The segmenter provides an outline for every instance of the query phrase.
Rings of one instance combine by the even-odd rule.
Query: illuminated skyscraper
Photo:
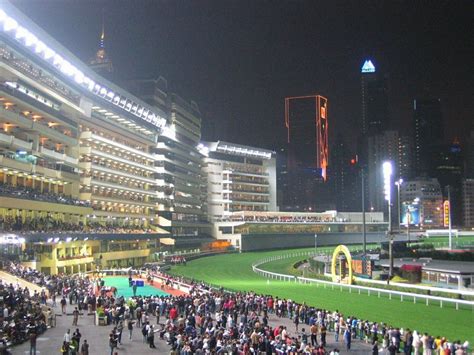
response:
[[[434,176],[436,168],[435,164],[438,160],[439,153],[444,142],[444,134],[442,113],[441,106],[441,101],[438,99],[415,99],[413,104],[414,120],[414,139],[415,145],[414,150],[415,154],[414,161],[417,176]]]
[[[105,49],[105,27],[104,16],[103,18],[101,35],[100,33],[99,47],[94,58],[90,60],[89,66],[95,71],[108,77],[113,71],[113,66],[112,62],[108,56]]]
[[[388,93],[387,78],[379,73],[378,74],[371,60],[366,60],[361,69],[361,90],[362,112],[362,123],[361,127],[363,136],[377,134],[389,128],[388,97]]]
[[[328,103],[327,99],[319,95],[302,96],[285,98],[285,123],[287,130],[287,189],[284,193],[282,209],[303,210],[322,210],[328,208],[326,193],[329,187],[324,184],[327,178],[328,154]]]
[[[292,168],[315,169],[319,170],[321,177],[326,181],[326,173],[328,162],[328,128],[327,117],[328,103],[327,99],[319,95],[308,95],[310,96],[289,97],[285,99],[285,124],[287,128],[288,158],[288,165]]]

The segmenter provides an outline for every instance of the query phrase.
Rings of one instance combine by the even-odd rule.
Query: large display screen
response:
[[[409,222],[409,225],[419,225],[420,223],[420,208],[419,204],[403,204],[402,206],[401,219],[401,223],[406,226]]]

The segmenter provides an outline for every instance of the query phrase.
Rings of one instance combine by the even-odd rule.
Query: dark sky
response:
[[[195,100],[200,106],[204,121],[203,138],[229,140],[234,142],[272,148],[284,142],[284,97],[316,93],[326,96],[329,100],[330,136],[340,133],[349,138],[359,125],[360,113],[360,67],[365,58],[372,58],[378,70],[390,75],[391,119],[406,132],[411,129],[412,101],[415,96],[439,97],[443,101],[447,138],[465,138],[474,121],[474,6],[472,1],[345,1],[316,1],[202,0],[106,1],[12,0],[14,4],[54,37],[82,59],[87,60],[93,56],[97,47],[103,9],[105,9],[106,48],[114,63],[117,76],[123,79],[164,75],[172,90],[189,100]]]

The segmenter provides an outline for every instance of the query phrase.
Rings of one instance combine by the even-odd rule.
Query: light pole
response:
[[[315,244],[315,257],[317,254],[317,234],[314,234]]]
[[[384,185],[384,191],[385,199],[388,204],[388,228],[387,232],[389,240],[389,273],[387,281],[388,285],[393,274],[393,239],[391,217],[391,189],[392,187],[391,178],[393,171],[392,162],[387,161],[382,164],[383,171]]]
[[[448,225],[449,229],[449,250],[452,250],[452,232],[451,213],[451,208],[450,191],[450,187],[448,184],[447,188],[448,196],[449,214],[448,213],[449,223]]]
[[[366,225],[365,204],[365,179],[364,170],[362,166],[361,168],[361,185],[362,195],[361,197],[362,209],[363,239],[363,252],[364,258],[366,255]]]
[[[398,218],[398,231],[400,232],[401,223],[401,219],[400,200],[400,189],[403,182],[403,180],[401,177],[399,180],[395,182],[395,184],[397,187],[397,196],[398,208],[397,212]]]

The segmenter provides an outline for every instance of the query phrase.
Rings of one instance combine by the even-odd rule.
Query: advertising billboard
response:
[[[402,208],[401,215],[401,223],[406,226],[409,222],[409,225],[419,225],[420,223],[420,208],[419,204],[408,204],[404,203],[401,207]]]
[[[443,223],[444,227],[449,227],[450,217],[450,202],[447,200],[446,199],[443,203]]]

